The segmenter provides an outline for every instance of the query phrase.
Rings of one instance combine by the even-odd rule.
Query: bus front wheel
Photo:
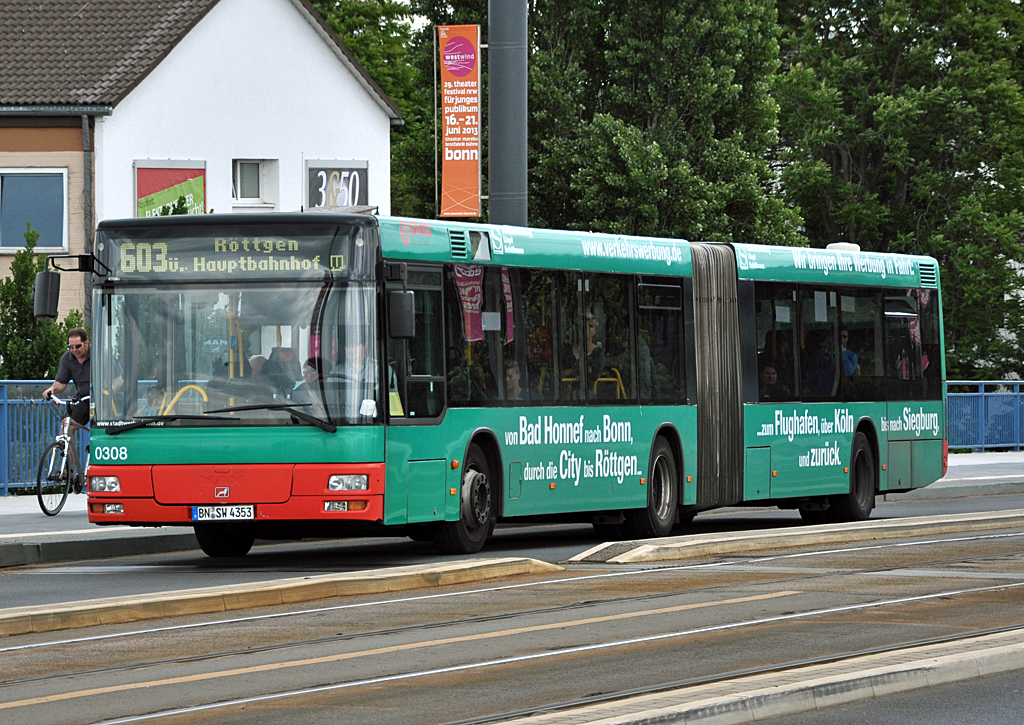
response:
[[[195,534],[202,550],[210,557],[238,557],[245,556],[253,545],[255,538],[253,531],[247,526],[228,523],[209,523],[207,524],[196,524],[194,528]]]
[[[435,544],[443,554],[468,554],[480,551],[493,530],[496,518],[493,502],[493,489],[495,481],[489,460],[481,448],[475,443],[471,443],[466,454],[460,494],[460,516],[458,520],[439,522],[434,533]]]
[[[851,453],[850,478],[850,493],[834,497],[831,507],[825,512],[828,519],[833,522],[849,522],[864,521],[869,518],[874,507],[877,473],[874,455],[866,435],[858,431],[854,436]]]
[[[678,469],[672,448],[664,438],[658,436],[652,448],[647,485],[647,507],[626,511],[623,529],[629,538],[645,538],[660,537],[669,535],[676,521],[678,502]]]

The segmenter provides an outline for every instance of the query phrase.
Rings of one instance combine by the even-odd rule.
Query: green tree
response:
[[[769,91],[778,60],[775,4],[766,0],[660,2],[624,0],[572,3],[537,0],[533,20],[534,51],[531,67],[531,224],[732,242],[801,243],[795,214],[771,193],[776,181],[767,158],[776,141],[776,107]]]
[[[188,210],[187,203],[184,195],[181,195],[173,205],[168,206],[162,214],[163,216],[180,215],[188,215]],[[161,215],[159,208],[156,211],[158,216]]]
[[[29,224],[25,233],[26,246],[14,255],[11,265],[11,276],[0,281],[0,379],[52,379],[56,372],[58,363],[67,345],[67,330],[83,325],[82,313],[71,311],[62,323],[35,319],[32,292],[36,274],[46,268],[46,255],[32,255],[37,242],[40,234]]]
[[[803,213],[805,231],[814,247],[841,240],[856,243],[865,249],[933,255],[940,261],[949,378],[986,379],[1013,373],[1023,376],[1024,309],[1019,291],[1024,235],[1024,108],[1022,46],[1024,15],[1015,0],[901,2],[890,0],[872,3],[806,0],[780,3],[783,63],[774,92],[781,109],[779,155],[786,198]]]
[[[423,34],[415,35],[412,26],[412,11],[408,4],[394,0],[314,0],[313,5],[329,25],[340,37],[370,75],[399,108],[403,117],[403,125],[392,129],[391,148],[391,204],[393,214],[422,217],[434,216],[432,86],[429,72],[424,76],[416,60]]]

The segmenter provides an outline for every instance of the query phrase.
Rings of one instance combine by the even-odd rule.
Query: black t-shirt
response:
[[[76,386],[76,394],[81,398],[90,394],[91,355],[81,364],[69,349],[61,358],[55,378],[56,381],[66,385],[70,382],[74,382]]]

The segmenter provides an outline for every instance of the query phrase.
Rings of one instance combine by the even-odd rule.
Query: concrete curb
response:
[[[103,532],[98,531],[86,537],[61,536],[59,532],[48,534],[46,539],[35,541],[17,541],[0,543],[0,568],[124,556],[163,553],[198,549],[199,545],[191,529],[184,529],[181,533],[139,534],[89,538]]]
[[[179,528],[176,532],[147,529],[112,528],[94,526],[88,531],[67,532],[59,530],[28,534],[0,536],[0,569],[9,567],[67,562],[115,557],[125,555],[139,555],[198,550],[199,546],[189,528]],[[903,499],[952,499],[979,496],[1024,493],[1024,474],[1020,475],[988,476],[959,479],[943,479],[928,487],[892,495],[886,500],[893,502]],[[1000,478],[1009,480],[992,482]],[[621,541],[617,550],[622,551]]]
[[[442,565],[419,565],[364,572],[352,572],[177,591],[127,597],[112,597],[48,606],[32,606],[0,610],[0,636],[5,636],[173,617],[293,604],[321,599],[446,586],[518,575],[560,572],[563,568],[542,561],[525,558],[502,558],[459,561]]]
[[[710,725],[731,725],[808,711],[880,696],[1024,668],[1024,633],[1018,630],[974,639],[861,657],[779,673],[770,673],[636,697],[507,721],[519,725],[645,725],[679,723]]]
[[[773,548],[880,540],[916,535],[932,535],[1024,527],[1024,509],[1001,512],[970,513],[908,519],[869,521],[847,524],[830,524],[790,528],[778,528],[751,532],[673,537],[643,542],[611,542],[600,545],[569,559],[573,563],[599,563],[622,564],[646,563],[708,557],[729,554],[757,552]]]
[[[995,477],[983,477],[979,479],[987,482],[974,482],[955,483],[951,482],[944,485],[933,484],[927,487],[916,489],[907,492],[887,494],[881,491],[880,496],[887,496],[886,501],[892,502],[926,499],[932,500],[964,498],[980,496],[1001,495],[1011,495],[1024,493],[1024,478],[1017,476],[1010,476],[1002,477],[1014,479],[1009,481],[991,482]]]

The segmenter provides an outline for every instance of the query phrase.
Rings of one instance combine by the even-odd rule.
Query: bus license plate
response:
[[[255,507],[252,505],[240,505],[238,506],[192,506],[192,521],[241,520],[253,520]]]

